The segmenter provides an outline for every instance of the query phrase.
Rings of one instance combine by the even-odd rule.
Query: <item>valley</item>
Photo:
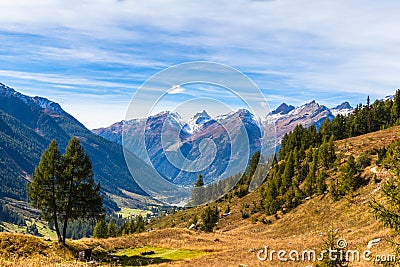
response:
[[[132,1],[128,0],[61,0],[28,1],[0,0],[0,267],[166,267],[170,266],[209,267],[400,267],[400,86],[400,1],[276,0],[195,1],[165,0]]]
[[[333,229],[348,242],[348,249],[366,250],[369,241],[380,238],[379,244],[370,249],[375,255],[391,255],[392,251],[390,246],[391,232],[375,219],[368,204],[371,197],[380,198],[380,187],[389,173],[375,163],[377,158],[373,158],[370,166],[366,167],[362,175],[364,179],[368,179],[368,184],[355,191],[353,197],[346,197],[336,202],[327,194],[306,199],[297,207],[287,213],[278,212],[276,216],[267,216],[257,212],[246,219],[242,218],[241,211],[245,205],[251,206],[260,200],[260,194],[256,191],[242,198],[234,198],[230,200],[222,200],[215,203],[223,211],[229,204],[231,213],[227,216],[222,216],[222,211],[215,231],[211,233],[187,229],[190,219],[195,215],[199,216],[204,207],[197,207],[179,211],[150,223],[146,226],[147,232],[117,238],[99,239],[82,239],[74,241],[68,241],[69,249],[59,256],[64,249],[59,247],[52,241],[43,241],[48,237],[40,238],[36,242],[44,243],[42,249],[46,255],[36,249],[29,252],[21,246],[22,255],[18,255],[6,265],[3,258],[3,266],[51,266],[51,262],[56,262],[62,266],[68,266],[74,259],[74,251],[92,247],[96,260],[106,259],[106,255],[115,255],[123,266],[151,265],[162,266],[297,266],[307,266],[313,262],[278,261],[275,255],[274,260],[260,261],[257,256],[258,251],[267,246],[272,250],[296,250],[301,251],[311,249],[320,250],[328,230]],[[336,142],[337,153],[349,149],[356,158],[366,150],[385,147],[398,138],[399,126]],[[20,238],[37,239],[24,235],[5,234],[0,234],[1,243],[0,253],[4,257],[11,251],[5,252],[5,239],[9,238],[19,240]],[[152,256],[141,256],[140,252],[154,250],[156,259],[152,261]],[[371,266],[371,262],[355,262],[350,266]],[[379,174],[377,183],[370,180],[377,171]],[[25,252],[32,265],[24,265],[27,259],[23,256]],[[170,250],[182,251],[180,256],[175,256]],[[15,252],[23,242],[18,242],[13,245]],[[38,256],[35,260],[29,253]]]

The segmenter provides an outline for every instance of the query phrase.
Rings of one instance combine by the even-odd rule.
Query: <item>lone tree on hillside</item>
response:
[[[198,174],[198,177],[194,185],[196,187],[200,187],[204,186],[204,183],[202,174]]]
[[[201,213],[202,223],[200,227],[203,231],[208,232],[212,232],[214,227],[217,223],[219,219],[219,211],[217,206],[214,207],[216,208],[212,208],[209,206],[208,205],[202,214]]]
[[[205,193],[207,193],[202,174],[199,174],[193,188],[191,195],[191,205],[200,205],[206,202],[209,198],[209,196]]]
[[[66,239],[66,233],[68,222],[72,220],[94,218],[103,212],[102,205],[103,198],[100,194],[100,184],[95,184],[93,177],[92,163],[79,141],[75,136],[69,142],[64,155],[60,154],[58,146],[55,140],[51,142],[48,148],[42,155],[39,163],[34,172],[32,182],[27,185],[28,196],[33,207],[39,209],[42,213],[43,218],[48,222],[54,223],[55,228],[58,238],[58,242],[65,245]]]

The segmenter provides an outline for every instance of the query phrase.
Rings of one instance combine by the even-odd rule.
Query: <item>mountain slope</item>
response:
[[[329,230],[334,230],[337,234],[337,239],[346,239],[347,251],[359,250],[361,260],[351,262],[351,266],[371,266],[371,262],[362,259],[362,253],[368,249],[373,253],[372,260],[378,255],[392,255],[393,251],[390,247],[393,234],[374,217],[368,203],[371,197],[381,200],[381,187],[390,175],[384,167],[378,167],[376,161],[378,156],[374,154],[370,165],[365,168],[362,175],[366,183],[353,194],[334,202],[329,193],[304,199],[297,207],[286,212],[280,212],[275,216],[266,216],[255,208],[261,197],[258,190],[243,197],[223,198],[207,206],[217,205],[220,210],[218,224],[214,232],[210,233],[187,229],[195,217],[200,218],[206,207],[200,206],[177,211],[152,222],[146,227],[150,230],[143,233],[108,239],[83,239],[69,242],[69,249],[75,251],[94,247],[93,256],[98,262],[107,256],[118,258],[122,262],[141,260],[146,263],[149,258],[141,257],[140,252],[133,254],[129,253],[139,247],[146,251],[155,249],[155,256],[159,259],[164,257],[166,253],[156,250],[160,247],[177,251],[182,249],[207,252],[189,259],[173,259],[160,264],[164,266],[310,266],[317,263],[306,259],[302,260],[289,260],[284,263],[277,259],[276,251],[283,250],[288,253],[294,249],[301,255],[303,251],[315,250],[318,257]],[[61,266],[68,266],[75,260],[70,252],[59,250],[54,241],[25,235],[0,233],[0,258],[9,258],[10,252],[18,252],[9,260],[17,266],[23,266],[29,261],[46,266],[54,266],[55,262]],[[400,126],[334,142],[338,155],[353,155],[356,159],[368,150],[384,148],[399,137]],[[273,259],[262,262],[257,257],[258,251],[265,248],[269,247],[270,251],[274,250]],[[367,244],[373,239],[377,243],[369,248]],[[250,217],[244,220],[243,213],[246,209]],[[340,168],[336,168],[331,177],[336,175]],[[339,166],[345,162],[339,161]],[[58,258],[54,259],[54,253]]]
[[[391,233],[376,219],[369,206],[369,201],[372,197],[381,201],[381,188],[390,175],[386,168],[377,164],[378,155],[372,155],[370,163],[360,173],[364,183],[357,191],[350,195],[337,201],[333,200],[329,191],[321,195],[303,198],[297,208],[280,210],[276,215],[267,216],[258,210],[257,205],[261,199],[260,190],[251,193],[241,198],[223,198],[216,202],[208,205],[212,207],[216,204],[220,210],[220,219],[212,238],[219,240],[209,246],[215,248],[221,245],[236,243],[225,250],[223,254],[224,258],[213,255],[198,260],[193,264],[205,266],[236,266],[242,264],[255,267],[261,263],[257,258],[256,252],[267,245],[274,250],[283,249],[287,251],[294,249],[300,250],[313,249],[320,251],[328,230],[335,230],[339,238],[343,238],[348,241],[348,249],[358,249],[362,252],[367,249],[368,241],[379,238],[378,245],[370,249],[377,255],[389,255],[393,254],[390,248]],[[336,154],[346,158],[337,161],[328,179],[332,181],[339,175],[347,157],[351,154],[357,159],[369,151],[382,149],[398,139],[400,127],[396,126],[392,128],[342,140],[335,141]],[[179,233],[179,228],[187,228],[193,218],[198,217],[204,212],[205,207],[200,207],[184,210],[154,222],[150,227],[155,230],[150,242],[158,242],[157,236],[161,236],[163,229],[173,227],[175,232]],[[275,262],[266,260],[265,265],[270,266],[282,266],[282,262],[275,260]],[[167,243],[179,242],[179,238],[171,236]],[[359,264],[356,261],[354,266],[371,266],[366,261]],[[298,261],[288,262],[287,266],[299,266]],[[248,206],[248,219],[244,219],[243,213]],[[194,239],[183,245],[193,246]],[[205,241],[202,245],[206,246],[213,241]],[[302,266],[313,264],[307,261]],[[230,260],[228,264],[225,258]],[[229,208],[229,213],[225,211]]]
[[[10,196],[17,199],[25,199],[25,185],[38,162],[42,153],[52,139],[56,139],[62,152],[72,136],[77,136],[92,160],[96,181],[101,183],[102,190],[115,195],[124,196],[121,189],[134,193],[145,194],[132,178],[126,165],[121,146],[94,134],[73,117],[64,111],[58,104],[43,98],[25,96],[0,83],[0,152],[1,158],[0,162],[1,176],[0,196]],[[132,160],[136,160],[139,168],[144,168],[141,175],[153,175],[138,158],[132,156]]]
[[[282,103],[278,108],[271,112],[272,115],[279,114],[283,115],[286,114],[295,109],[295,107],[291,105],[288,106],[286,103]]]

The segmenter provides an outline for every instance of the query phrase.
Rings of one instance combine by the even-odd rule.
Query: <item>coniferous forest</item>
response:
[[[327,119],[321,126],[319,132],[314,125],[306,129],[300,124],[291,132],[283,137],[279,154],[272,167],[265,182],[260,190],[261,198],[260,208],[266,215],[274,215],[279,209],[285,212],[301,203],[304,198],[320,195],[329,192],[333,200],[338,200],[342,197],[351,193],[364,183],[360,176],[362,169],[369,165],[369,156],[374,153],[379,155],[381,161],[385,156],[385,149],[378,151],[370,151],[360,156],[357,160],[351,155],[346,159],[336,157],[334,141],[357,136],[391,127],[400,123],[400,90],[397,90],[393,100],[389,99],[385,101],[377,100],[371,105],[369,96],[365,105],[359,104],[353,113],[346,116],[339,115],[331,121]],[[331,167],[339,165],[344,160],[346,161],[340,169],[341,175],[333,179],[328,179]]]

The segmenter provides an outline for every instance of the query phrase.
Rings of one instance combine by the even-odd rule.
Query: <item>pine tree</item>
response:
[[[391,176],[387,182],[382,187],[382,192],[384,199],[380,202],[374,199],[369,203],[377,219],[381,221],[385,227],[389,228],[393,231],[394,235],[393,236],[398,240],[392,240],[392,242],[397,258],[400,253],[400,245],[398,238],[400,233],[400,141],[396,141],[389,147],[385,157],[384,162],[386,164],[390,167],[391,172]]]
[[[117,232],[117,228],[115,224],[112,219],[111,219],[109,223],[108,222],[107,231],[107,236],[110,237],[116,237]]]
[[[194,185],[196,187],[200,187],[204,186],[204,183],[202,174],[199,174],[197,179]]]
[[[59,226],[59,222],[60,212],[63,206],[62,200],[61,183],[61,156],[59,151],[57,142],[53,139],[47,149],[42,155],[39,163],[34,172],[32,182],[27,187],[28,196],[32,206],[40,210],[42,218],[48,222],[54,225],[59,243],[64,243]]]
[[[282,179],[282,184],[280,192],[281,195],[284,195],[286,191],[292,184],[292,178],[294,175],[294,163],[293,152],[294,151],[290,152],[288,157],[285,161],[285,166]]]
[[[62,188],[65,206],[61,218],[63,218],[63,239],[65,244],[65,239],[66,231],[69,220],[84,219],[94,218],[103,212],[102,205],[102,197],[100,194],[100,184],[95,184],[93,177],[93,172],[91,160],[77,138],[73,137],[69,142],[65,153],[62,157],[62,164],[63,168],[62,173]]]
[[[327,173],[323,170],[319,172],[316,179],[316,194],[319,195],[323,194],[327,188],[326,184],[326,180],[328,177]]]
[[[34,172],[32,183],[27,186],[28,195],[32,205],[42,211],[42,217],[50,223],[54,223],[59,242],[65,245],[68,223],[73,220],[94,218],[102,213],[102,197],[100,194],[100,184],[94,184],[92,165],[89,157],[81,146],[79,140],[74,136],[70,141],[64,155],[60,156],[57,144],[55,140],[52,141],[48,148],[43,154],[39,163]]]
[[[271,178],[266,181],[265,186],[261,187],[262,206],[267,216],[268,215],[272,215],[276,213],[279,207],[277,202],[276,199],[278,195],[278,187],[275,185],[274,180],[275,175],[270,175]]]
[[[325,140],[318,150],[319,154],[318,153],[319,161],[323,167],[328,168],[330,162],[328,154],[329,153],[328,148],[328,144]]]
[[[104,216],[101,216],[97,222],[94,228],[93,237],[98,238],[107,238],[108,236],[108,231],[107,224],[105,220]]]
[[[396,124],[399,122],[400,118],[400,89],[398,89],[395,94],[395,96],[393,102],[391,113],[392,119],[392,124]]]
[[[337,178],[333,180],[332,180],[329,186],[329,192],[331,197],[333,201],[337,201],[340,200],[341,196],[338,180]]]
[[[137,216],[135,225],[136,227],[135,226],[135,231],[139,233],[144,231],[145,229],[145,222],[142,216],[140,215],[138,216]]]
[[[319,154],[318,155],[319,161],[323,167],[329,169],[332,163],[335,161],[336,157],[335,152],[334,139],[333,135],[331,135],[328,142],[326,138],[318,150]]]
[[[334,137],[335,136],[331,135],[328,144],[328,156],[327,154],[328,160],[328,167],[330,167],[332,163],[334,163],[336,159],[335,147],[334,142]]]
[[[219,219],[219,211],[217,206],[214,207],[216,208],[212,208],[209,206],[207,206],[203,213],[201,215],[202,220],[201,229],[206,232],[212,232],[214,227],[218,221]]]
[[[317,267],[347,267],[349,263],[348,262],[346,258],[346,252],[344,247],[342,247],[338,246],[338,240],[339,240],[336,232],[332,229],[331,229],[327,231],[327,236],[324,240],[324,241],[323,245],[321,249],[322,251],[326,251],[329,253],[324,253],[323,256],[322,260],[315,265]]]
[[[205,191],[208,189],[204,186],[204,183],[202,174],[199,174],[197,179],[195,183],[194,182],[194,187],[191,194],[191,204],[194,206],[202,204],[206,202],[207,200],[207,195]]]
[[[355,161],[353,155],[350,155],[345,165],[342,170],[341,177],[341,186],[340,184],[342,194],[348,194],[354,192],[359,185],[360,187],[361,180],[360,175],[357,169]]]
[[[134,219],[133,220],[132,218],[128,221],[127,226],[126,234],[131,234],[135,232],[136,231],[136,227]]]
[[[295,199],[294,201],[296,206],[298,204],[300,200],[304,197],[304,193],[301,191],[299,187],[300,183],[298,179],[298,177],[294,177],[292,181],[292,186],[294,194]]]
[[[316,189],[316,172],[318,165],[318,151],[319,150],[315,149],[313,155],[313,160],[311,164],[310,165],[310,169],[308,174],[305,180],[304,192],[307,196],[311,196],[315,193]]]

